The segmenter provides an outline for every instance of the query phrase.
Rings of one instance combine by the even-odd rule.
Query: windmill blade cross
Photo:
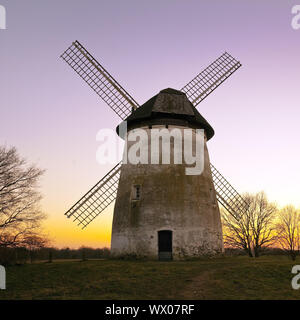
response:
[[[195,107],[210,94],[219,86],[238,69],[241,67],[241,63],[234,58],[226,52],[223,54],[204,70],[201,72],[185,86],[180,90],[187,95],[188,99],[192,102]]]
[[[73,68],[76,73],[94,90],[98,96],[102,98],[116,114],[123,120],[132,113],[132,109],[136,109],[139,105],[129,94],[105,69],[77,40],[60,56],[64,61]]]
[[[138,104],[129,94],[79,42],[75,41],[61,56],[64,61],[73,68],[76,73],[104,100],[117,115],[123,120],[131,114],[132,110],[138,108]],[[116,199],[121,166],[121,161],[110,171],[75,204],[64,214],[69,218],[73,217],[75,221],[84,228],[111,204]],[[181,90],[186,93],[189,100],[196,106],[239,68],[242,65],[228,53],[225,53],[199,74]],[[238,219],[248,205],[243,198],[230,184],[211,163],[211,169],[218,202],[231,214]]]

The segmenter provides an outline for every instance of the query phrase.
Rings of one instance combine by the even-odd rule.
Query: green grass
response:
[[[7,290],[0,290],[0,299],[150,299],[300,299],[300,291],[291,289],[291,269],[293,265],[300,264],[300,260],[294,262],[283,256],[264,256],[257,259],[253,259],[246,257],[233,257],[205,258],[197,260],[172,262],[100,260],[80,262],[76,261],[56,261],[52,263],[39,263],[7,267]]]

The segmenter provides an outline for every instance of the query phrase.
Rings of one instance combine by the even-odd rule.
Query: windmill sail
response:
[[[129,94],[101,65],[77,40],[61,55],[62,59],[67,62],[90,87],[108,104],[110,108],[124,120],[132,111],[132,109],[136,109],[139,105]]]
[[[244,199],[228,181],[224,177],[211,163],[211,170],[215,189],[218,202],[236,219],[239,220],[242,214],[246,211],[248,207],[248,203]]]
[[[84,228],[92,221],[105,209],[115,200],[117,193],[119,178],[120,174],[121,162],[120,162],[110,171],[93,187],[72,207],[64,214],[69,218],[73,217],[72,218],[80,225]]]
[[[180,90],[185,93],[190,101],[196,106],[218,87],[220,85],[239,68],[241,67],[241,63],[234,58],[226,52],[216,60],[204,70],[201,72],[184,87]]]

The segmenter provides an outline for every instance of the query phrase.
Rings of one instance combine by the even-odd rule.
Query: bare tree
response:
[[[221,210],[222,217],[224,244],[229,247],[234,248],[242,249],[251,257],[253,256],[251,248],[252,239],[250,219],[248,212],[249,211],[245,211],[240,217],[240,219],[237,219],[230,214],[226,210]]]
[[[278,223],[276,227],[278,238],[278,242],[283,250],[287,252],[294,261],[299,250],[300,232],[300,215],[299,211],[292,206],[288,206],[284,208],[279,212]]]
[[[39,209],[39,204],[41,196],[38,190],[38,180],[44,172],[33,165],[28,166],[25,160],[19,156],[15,148],[0,147],[0,247],[14,247],[24,245],[26,239],[30,236],[37,236],[40,232],[40,226],[45,216]]]
[[[276,205],[268,202],[266,195],[262,192],[255,195],[246,194],[243,196],[248,205],[247,209],[244,211],[239,220],[233,217],[224,211],[222,212],[224,239],[225,245],[245,250],[250,257],[258,257],[262,248],[267,247],[274,243],[276,238],[274,221],[277,211]]]
[[[255,257],[258,257],[262,248],[267,247],[273,244],[276,239],[275,228],[274,220],[278,212],[278,208],[275,204],[268,202],[266,195],[262,191],[254,196],[250,197],[246,200],[250,204],[248,209],[249,211],[251,228],[253,240],[253,248]]]

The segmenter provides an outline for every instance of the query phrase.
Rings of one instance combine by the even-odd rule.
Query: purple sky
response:
[[[269,198],[282,206],[290,203],[300,207],[299,187],[300,135],[299,123],[300,117],[299,81],[300,73],[300,32],[291,28],[291,8],[300,1],[275,0],[179,1],[175,0],[153,1],[130,0],[122,1],[65,0],[61,1],[15,0],[0,0],[7,10],[7,30],[0,30],[0,114],[1,118],[0,135],[0,144],[15,145],[21,154],[47,171],[41,184],[44,196],[43,207],[49,216],[49,229],[59,245],[95,245],[99,236],[104,244],[108,243],[107,236],[102,239],[98,232],[110,231],[112,207],[83,232],[62,215],[86,191],[100,179],[112,166],[99,166],[96,161],[97,140],[96,135],[99,129],[115,127],[120,120],[93,91],[58,57],[74,40],[79,40],[127,90],[141,105],[160,90],[169,87],[180,89],[198,73],[226,50],[243,63],[243,67],[197,107],[200,112],[215,129],[216,135],[208,144],[211,161],[240,192],[265,190]]]

